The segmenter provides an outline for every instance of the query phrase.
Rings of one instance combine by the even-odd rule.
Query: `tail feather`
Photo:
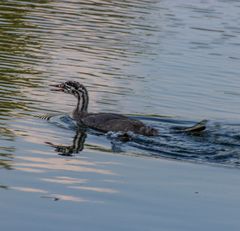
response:
[[[203,120],[190,127],[182,127],[176,126],[178,127],[172,127],[172,129],[176,132],[191,133],[195,133],[203,131],[206,129],[206,125],[208,121],[207,120]]]
[[[206,129],[206,125],[208,121],[207,120],[203,120],[199,122],[193,126],[189,127],[190,128],[186,128],[182,131],[187,132],[200,132]]]

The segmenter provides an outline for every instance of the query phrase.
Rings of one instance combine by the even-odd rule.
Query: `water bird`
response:
[[[88,113],[89,96],[87,88],[82,84],[78,82],[74,81],[68,81],[55,85],[50,85],[53,87],[52,91],[58,91],[66,93],[75,96],[77,100],[77,104],[72,114],[74,120],[81,126],[85,126],[105,133],[110,131],[117,132],[121,132],[125,133],[130,132],[137,134],[148,136],[154,136],[158,135],[158,130],[146,125],[142,122],[136,119],[134,119],[124,115],[113,113]]]

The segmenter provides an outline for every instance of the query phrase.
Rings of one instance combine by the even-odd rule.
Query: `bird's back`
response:
[[[99,113],[95,114],[91,114],[85,115],[77,120],[81,121],[80,122],[89,127],[95,129],[105,132],[112,131],[117,132],[121,131],[122,132],[127,132],[131,131],[137,134],[140,134],[150,136],[156,135],[158,134],[157,130],[147,126],[145,124],[138,120],[132,119],[126,116],[118,114],[110,113]]]

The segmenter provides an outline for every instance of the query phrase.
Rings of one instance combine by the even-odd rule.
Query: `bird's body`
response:
[[[115,132],[128,132],[130,131],[135,133],[138,134],[150,136],[156,135],[158,134],[157,130],[145,125],[145,124],[138,120],[130,118],[126,116],[120,114],[106,113],[91,113],[87,114],[81,115],[77,117],[73,117],[75,120],[87,126],[87,127],[95,129],[104,132],[112,131]]]
[[[77,82],[73,81],[68,81],[58,85],[54,85],[57,91],[62,91],[74,95],[77,99],[77,105],[73,113],[73,118],[79,125],[83,125],[93,129],[95,129],[103,132],[107,132],[111,131],[116,132],[131,132],[147,136],[153,136],[158,135],[158,130],[155,129],[146,125],[140,121],[135,119],[130,118],[124,115],[112,113],[88,113],[88,105],[89,99],[87,89],[81,84]]]

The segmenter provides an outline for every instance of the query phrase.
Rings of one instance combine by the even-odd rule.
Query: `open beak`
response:
[[[63,92],[64,90],[64,85],[62,82],[61,84],[51,85],[50,86],[55,88],[51,88],[51,91],[59,91]]]

